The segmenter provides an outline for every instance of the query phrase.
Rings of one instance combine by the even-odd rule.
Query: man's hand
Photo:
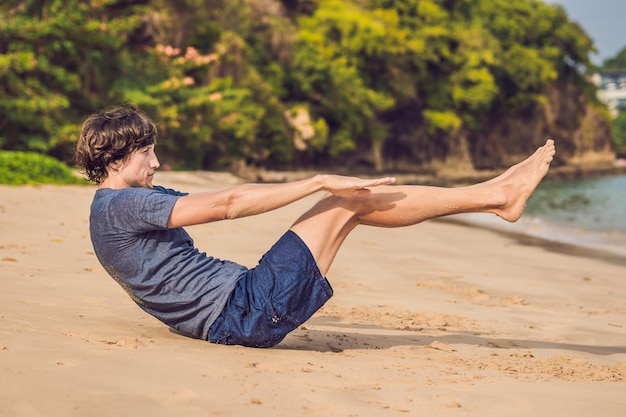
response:
[[[391,177],[378,178],[374,179],[364,179],[356,177],[351,177],[336,175],[323,175],[323,189],[335,195],[343,196],[354,195],[362,195],[371,193],[368,187],[372,187],[391,184],[395,182],[395,178]]]

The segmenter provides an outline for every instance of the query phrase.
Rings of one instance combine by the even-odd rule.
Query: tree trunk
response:
[[[382,140],[376,140],[372,142],[371,148],[372,158],[373,162],[375,171],[378,173],[382,172],[384,168],[384,163],[382,154],[383,142]]]

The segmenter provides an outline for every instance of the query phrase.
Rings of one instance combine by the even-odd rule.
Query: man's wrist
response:
[[[316,187],[316,191],[327,191],[328,189],[327,178],[328,180],[328,175],[324,174],[318,174],[313,177],[313,179]]]

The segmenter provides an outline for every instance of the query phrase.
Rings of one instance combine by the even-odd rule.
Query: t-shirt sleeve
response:
[[[186,194],[161,187],[156,187],[152,189],[142,188],[130,188],[123,190],[124,192],[118,193],[113,202],[111,211],[115,216],[114,223],[120,228],[128,231],[143,232],[167,229],[167,225],[169,217],[176,202],[179,197]]]

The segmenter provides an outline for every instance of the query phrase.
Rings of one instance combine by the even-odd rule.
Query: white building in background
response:
[[[626,110],[626,70],[615,70],[611,71],[606,71],[595,74],[592,77],[592,81],[598,88],[597,97],[607,105],[614,117],[618,116],[619,110]]]

